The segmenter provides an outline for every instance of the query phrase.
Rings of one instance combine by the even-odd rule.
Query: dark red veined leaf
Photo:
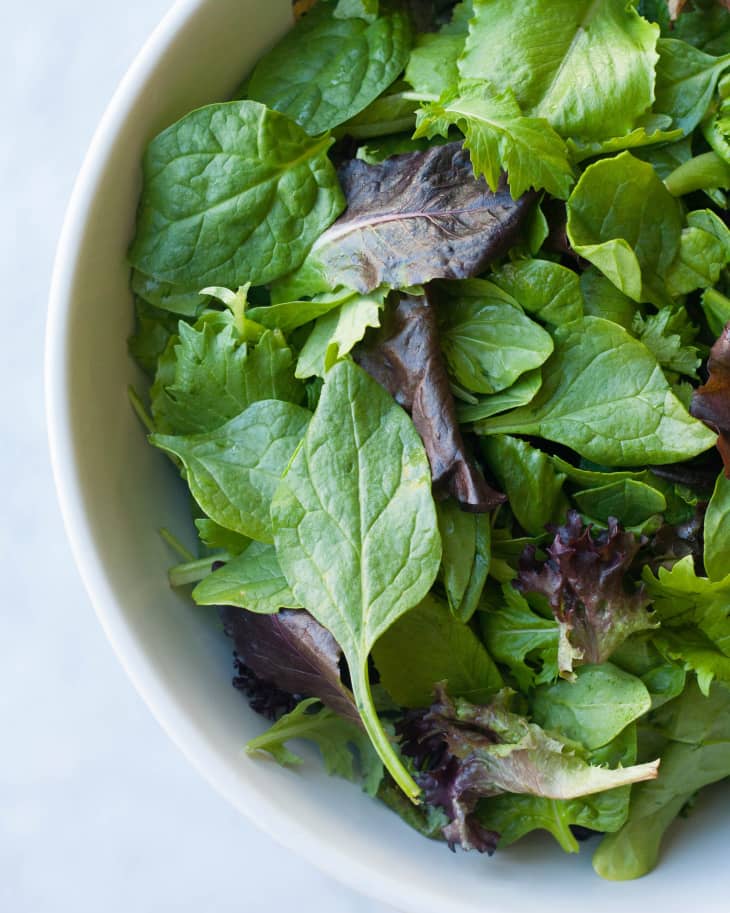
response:
[[[690,411],[693,416],[703,421],[718,433],[717,447],[722,457],[726,476],[730,479],[730,321],[712,347],[707,365],[709,376],[707,383],[697,389],[693,395]]]

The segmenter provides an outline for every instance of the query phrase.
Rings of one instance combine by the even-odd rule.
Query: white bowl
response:
[[[231,645],[221,632],[214,614],[168,588],[165,570],[171,559],[156,530],[163,525],[190,535],[187,499],[167,461],[149,446],[127,400],[127,385],[143,383],[127,355],[126,340],[133,323],[125,252],[132,234],[140,183],[140,159],[146,142],[169,123],[200,104],[226,98],[252,63],[290,23],[290,0],[180,0],[148,41],[116,93],[97,132],[76,185],[59,246],[51,295],[47,342],[47,403],[50,440],[58,494],[76,560],[101,622],[130,678],[169,735],[216,789],[277,840],[352,887],[406,911],[425,913],[523,912],[530,905],[542,913],[584,907],[595,913],[648,909],[685,911],[688,901],[704,911],[728,909],[728,880],[723,823],[730,809],[727,792],[714,790],[687,822],[676,825],[657,872],[635,883],[609,884],[592,874],[590,842],[578,858],[566,856],[546,837],[535,837],[490,859],[474,854],[455,854],[411,831],[399,818],[345,782],[325,776],[313,754],[301,771],[292,772],[242,754],[242,745],[265,726],[231,686]]]

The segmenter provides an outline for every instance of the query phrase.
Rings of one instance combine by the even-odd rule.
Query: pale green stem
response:
[[[199,582],[211,574],[213,562],[230,560],[230,555],[226,552],[221,552],[216,554],[186,562],[172,567],[168,572],[169,584],[175,588]]]

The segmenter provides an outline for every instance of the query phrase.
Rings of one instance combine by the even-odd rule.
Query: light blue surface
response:
[[[5,46],[0,62],[0,189],[0,261],[3,291],[0,373],[0,477],[4,482],[0,512],[0,561],[3,585],[0,636],[0,912],[5,913],[164,913],[216,913],[288,910],[322,913],[388,913],[328,879],[276,845],[225,804],[193,770],[159,728],[126,679],[100,629],[71,560],[54,494],[47,453],[42,401],[42,362],[46,299],[55,244],[73,181],[102,110],[141,43],[168,7],[170,0],[63,0],[38,0],[31,4],[0,3],[0,26]]]

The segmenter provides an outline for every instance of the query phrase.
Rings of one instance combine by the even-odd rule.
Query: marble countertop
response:
[[[3,421],[0,476],[4,483],[0,528],[0,557],[4,588],[0,645],[0,907],[4,913],[163,913],[292,910],[322,913],[387,913],[386,909],[352,893],[277,846],[227,805],[194,771],[160,729],[124,675],[102,633],[73,564],[56,503],[47,453],[42,396],[42,365],[46,299],[55,244],[74,179],[94,129],[116,85],[149,32],[169,6],[171,0],[128,0],[123,4],[94,0],[38,0],[31,4],[0,4],[0,26],[6,45],[0,64],[2,218],[0,222],[0,259],[4,293],[0,387]]]

